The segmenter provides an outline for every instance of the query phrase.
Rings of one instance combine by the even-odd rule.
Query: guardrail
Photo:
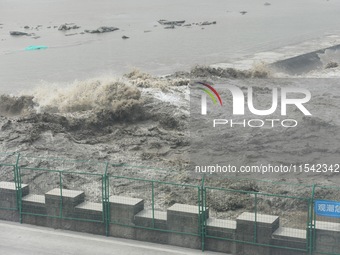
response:
[[[232,183],[238,182],[239,189],[234,185],[227,187],[219,187],[209,186],[209,181],[204,176],[194,184],[172,182],[157,180],[156,176],[167,175],[166,171],[145,166],[136,166],[88,160],[74,160],[25,156],[15,153],[0,153],[0,209],[18,212],[20,222],[28,223],[58,228],[65,228],[77,231],[89,231],[94,233],[198,248],[241,254],[246,254],[251,250],[257,250],[258,254],[324,254],[333,255],[340,254],[340,219],[321,216],[315,212],[315,202],[321,200],[340,201],[340,188],[311,185],[290,184],[285,182],[275,182],[240,179],[228,179]],[[287,186],[277,194],[269,192],[280,185]],[[340,210],[340,206],[330,204],[328,209],[326,204],[326,210]],[[254,188],[259,182],[267,189],[259,191]],[[300,190],[299,195],[294,195],[296,190]],[[152,177],[143,178],[137,175]]]

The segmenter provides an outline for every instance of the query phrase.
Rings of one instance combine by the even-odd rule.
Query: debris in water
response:
[[[33,46],[29,46],[25,48],[26,51],[39,50],[43,49],[47,49],[49,47],[42,45],[31,45]]]
[[[83,32],[90,33],[103,33],[115,31],[120,29],[115,27],[109,27],[103,26],[101,27],[97,28],[99,29],[91,30],[86,30]]]
[[[71,25],[71,26],[68,24],[63,24],[59,26],[58,29],[58,30],[63,31],[74,29],[78,29],[81,27],[76,25]]]
[[[327,66],[326,64],[325,69],[335,68],[339,66],[340,65],[336,62],[330,61],[332,62],[327,63]]]
[[[16,31],[10,31],[10,33],[9,31],[10,35],[15,36],[21,36],[25,35],[26,36],[30,36],[30,34],[24,32]]]
[[[175,21],[170,21],[162,19],[157,22],[160,23],[162,25],[173,25],[180,26],[185,23],[185,20]]]
[[[202,22],[198,25],[202,26],[211,25],[218,23],[215,21],[210,22],[208,21],[204,21],[205,22]]]

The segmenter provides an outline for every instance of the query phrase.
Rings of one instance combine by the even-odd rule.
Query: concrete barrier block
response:
[[[18,222],[20,217],[19,216],[17,198],[17,194],[16,187],[14,182],[6,182],[2,181],[1,183],[0,181],[0,219],[3,220],[13,221]],[[22,191],[22,196],[26,196],[29,192],[29,185],[25,184],[20,185],[22,186],[21,193]]]
[[[84,191],[71,190],[65,189],[60,190],[59,188],[55,188],[45,194],[46,204],[49,205],[55,205],[59,206],[62,197],[62,201],[64,205],[73,205],[75,206],[83,202],[84,202],[85,195]]]
[[[175,232],[180,232],[178,233],[169,233],[169,238],[168,240],[169,244],[185,247],[201,249],[201,240],[200,231],[201,233],[200,224],[200,219],[199,210],[198,206],[189,205],[177,203],[167,209],[167,222],[168,230]],[[209,209],[207,208],[205,213],[207,219],[209,216]]]
[[[144,210],[135,215],[135,218],[134,222],[136,226],[145,227],[143,228],[136,228],[136,239],[142,241],[152,242],[164,244],[168,243],[168,232],[159,231],[162,230],[167,230],[167,216],[166,212],[158,211],[155,210],[153,215],[152,210]],[[161,229],[159,230],[155,230],[145,229],[146,228],[152,228]]]
[[[142,211],[135,215],[134,220],[135,225],[140,226],[152,228],[165,229],[167,229],[167,213],[162,211],[159,211],[155,210],[153,215],[152,210],[142,210]]]
[[[5,193],[16,195],[16,187],[14,182],[7,182],[1,181],[0,184],[0,193],[4,192]],[[21,184],[22,194],[22,196],[26,196],[29,192],[29,185],[25,184]]]
[[[0,182],[0,208],[5,209],[16,209],[17,207],[17,194],[16,187],[14,182]],[[29,192],[29,186],[26,184],[22,184],[21,187],[22,197],[26,196]]]
[[[237,224],[236,233],[236,240],[256,243],[257,244],[271,244],[272,239],[272,235],[279,227],[279,218],[278,216],[259,214],[245,212],[240,215],[236,220]],[[241,243],[240,242],[236,244],[236,253],[242,255],[248,255],[250,251],[253,252],[253,255],[270,255],[270,248],[263,246],[254,245]]]
[[[134,219],[135,215],[144,209],[144,200],[142,199],[128,197],[120,196],[112,196],[109,198],[110,204],[110,219],[111,223],[117,223],[121,224],[134,225]]]
[[[75,207],[75,218],[80,220],[75,220],[74,226],[75,230],[75,231],[101,235],[105,235],[106,231],[104,221],[103,208],[103,204],[101,203],[96,203],[85,201]]]
[[[22,212],[25,214],[34,214],[47,215],[47,213],[45,201],[45,196],[41,195],[38,195],[30,194],[22,198]]]
[[[85,197],[85,193],[82,191],[63,189],[62,192],[59,188],[55,188],[45,194],[45,201],[48,215],[53,216],[74,218],[75,208],[75,206],[79,205],[79,204],[84,202]],[[62,210],[59,209],[62,208]]]
[[[120,196],[112,196],[109,198],[110,204],[110,235],[116,237],[126,238],[131,239],[136,239],[136,231],[135,227],[134,220],[135,215],[144,209],[144,200],[142,199]]]
[[[198,234],[200,230],[199,228],[200,222],[199,210],[198,206],[189,205],[176,203],[176,204],[167,209],[167,213],[168,227],[171,231],[172,230],[179,232],[187,233]],[[209,210],[207,207],[206,212],[206,218],[209,218]]]
[[[316,221],[315,228],[315,236],[316,240],[315,249],[316,252],[333,254],[333,253],[337,254],[340,250],[340,224],[338,223],[320,221]]]
[[[103,207],[102,203],[95,203],[86,201],[80,204],[75,207],[75,218],[80,219],[85,219],[90,220],[103,222],[104,220],[103,211]]]
[[[280,227],[273,234],[273,236],[272,245],[277,246],[284,247],[282,248],[272,248],[272,255],[306,255],[307,247],[307,235],[306,230],[290,228]],[[304,251],[300,251],[292,250],[292,249],[296,249],[305,250],[305,253]],[[288,248],[293,248],[291,249],[284,249],[288,247]]]
[[[279,227],[279,217],[270,215],[257,214],[255,219],[255,213],[251,213],[245,212],[240,215],[237,219],[237,224],[236,237],[238,240],[247,241],[253,242],[254,241],[265,244],[270,244],[272,235]],[[256,241],[254,238],[256,234]]]
[[[236,250],[236,245],[234,241],[236,236],[236,221],[211,218],[207,219],[206,233],[207,235],[205,243],[205,249],[207,250],[226,253],[231,253],[235,254]],[[231,240],[222,240],[218,238],[225,238]]]

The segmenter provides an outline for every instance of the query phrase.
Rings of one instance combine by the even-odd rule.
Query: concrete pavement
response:
[[[177,254],[182,255],[219,255],[222,253],[206,252],[202,253],[201,251],[178,247],[137,241],[117,238],[107,237],[75,232],[61,230],[57,230],[29,225],[3,221],[0,221],[0,254],[7,255],[73,255],[77,254],[82,255],[119,255],[140,255],[144,254],[151,255],[156,255],[160,254],[169,255],[173,255]]]

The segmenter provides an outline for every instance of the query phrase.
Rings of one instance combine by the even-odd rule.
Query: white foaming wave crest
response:
[[[326,66],[328,63],[333,62],[339,63],[340,61],[340,50],[336,49],[335,50],[331,49],[326,49],[324,53],[322,54],[318,54],[319,57],[324,66]]]
[[[169,87],[178,87],[189,83],[189,79],[175,78],[169,79],[158,77],[154,77],[138,70],[134,70],[120,78],[112,75],[104,75],[97,78],[89,79],[81,81],[75,81],[69,84],[49,83],[42,83],[34,89],[29,94],[33,96],[33,100],[36,105],[34,109],[38,112],[58,112],[63,113],[78,112],[92,110],[107,110],[114,111],[134,105],[142,103],[141,95],[141,91],[146,88],[167,91]]]
[[[71,112],[106,109],[113,110],[117,107],[117,104],[121,104],[127,101],[138,101],[140,98],[140,92],[137,88],[132,86],[128,80],[123,79],[119,79],[115,77],[100,77],[102,78],[90,79],[82,81],[75,81],[71,84],[62,86],[59,84],[51,84],[47,83],[39,85],[30,93],[34,98],[33,100],[36,105],[37,112],[59,112],[64,113]]]

